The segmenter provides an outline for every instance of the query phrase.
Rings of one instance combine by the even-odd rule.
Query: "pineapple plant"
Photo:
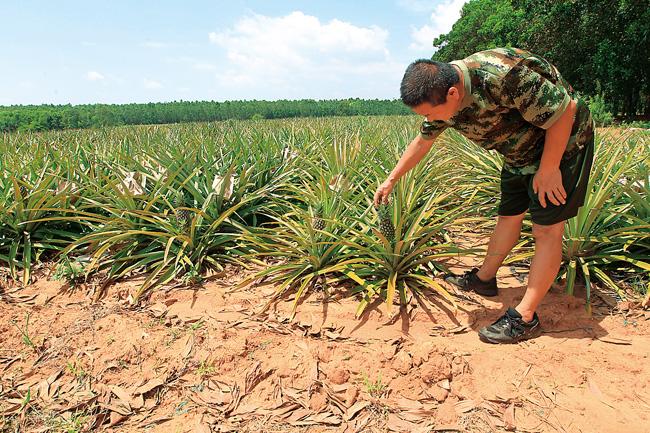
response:
[[[390,242],[394,241],[395,237],[395,228],[392,221],[391,211],[392,211],[390,203],[380,203],[377,209],[378,214],[379,218],[379,230],[382,235]]]
[[[323,207],[322,203],[320,203],[315,207],[314,214],[312,221],[312,226],[314,230],[320,231],[325,229],[325,222],[323,218]]]
[[[175,202],[174,202],[176,221],[179,226],[183,228],[189,223],[190,217],[190,212],[186,209],[177,209],[185,206],[185,197],[184,193],[179,191],[176,196]]]

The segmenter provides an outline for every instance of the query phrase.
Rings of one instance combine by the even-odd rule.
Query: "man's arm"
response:
[[[427,139],[422,134],[418,134],[410,143],[395,167],[389,175],[386,181],[380,186],[375,194],[374,201],[375,207],[381,202],[386,203],[391,192],[396,182],[405,174],[410,170],[417,165],[430,149],[435,139]]]
[[[533,190],[537,194],[542,207],[546,208],[546,197],[552,203],[556,205],[565,204],[566,197],[566,193],[562,183],[562,176],[559,168],[561,160],[568,142],[573,124],[575,114],[577,109],[575,101],[571,100],[563,114],[546,130],[544,147],[539,168],[533,180]]]
[[[562,156],[566,148],[573,124],[575,115],[577,108],[575,100],[571,100],[567,108],[557,121],[546,131],[544,148],[540,164],[540,169],[545,168],[555,168],[559,167]]]
[[[418,134],[409,145],[393,170],[388,177],[389,180],[396,182],[405,174],[419,163],[424,156],[428,153],[434,141],[433,139],[429,140],[424,138],[421,134]]]

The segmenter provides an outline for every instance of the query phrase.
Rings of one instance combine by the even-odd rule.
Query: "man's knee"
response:
[[[560,239],[561,241],[564,231],[564,221],[558,223],[550,225],[542,225],[533,223],[532,233],[536,241],[541,240]]]
[[[524,212],[518,215],[499,215],[498,218],[501,221],[508,223],[521,223],[524,219],[526,215],[526,212]]]

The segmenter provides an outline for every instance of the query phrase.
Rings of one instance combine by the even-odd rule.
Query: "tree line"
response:
[[[477,51],[502,46],[523,48],[540,55],[552,62],[575,89],[588,97],[602,97],[610,111],[616,116],[628,118],[647,117],[650,113],[650,0],[471,0],[463,6],[460,18],[449,33],[441,35],[432,42],[437,50],[433,56],[433,60],[446,61],[463,58]]]
[[[264,119],[302,117],[342,116],[361,115],[400,115],[412,112],[398,100],[368,100],[353,98],[354,99],[331,100],[227,101],[223,102],[203,101],[178,101],[162,103],[129,104],[49,105],[7,106],[0,108],[0,131],[6,132],[19,131],[33,131],[143,124],[154,124],[221,120],[232,119]]]

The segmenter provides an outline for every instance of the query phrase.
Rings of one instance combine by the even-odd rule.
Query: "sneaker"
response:
[[[483,328],[478,332],[480,340],[490,343],[515,343],[539,336],[541,333],[541,325],[536,312],[531,322],[524,322],[520,313],[510,306],[505,314],[489,326]]]
[[[476,275],[479,269],[474,267],[471,271],[466,271],[464,275],[460,276],[453,275],[446,278],[447,281],[457,286],[464,291],[473,291],[483,296],[490,297],[497,296],[498,292],[496,277],[493,278],[488,281],[483,281]]]

